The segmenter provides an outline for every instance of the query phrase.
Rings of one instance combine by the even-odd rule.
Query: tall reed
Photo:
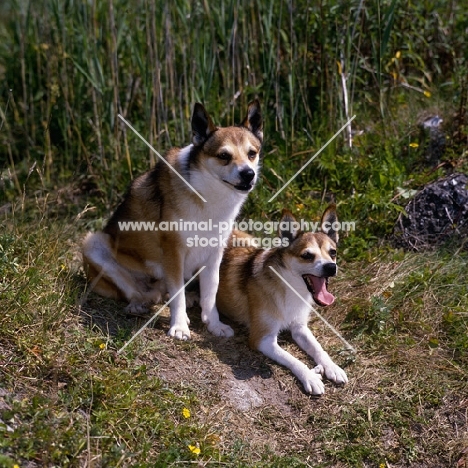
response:
[[[121,112],[160,152],[172,145],[182,145],[190,139],[189,118],[194,101],[203,101],[221,125],[238,121],[249,100],[257,96],[261,98],[266,118],[267,145],[281,147],[283,165],[288,168],[287,155],[299,154],[295,167],[308,157],[303,151],[330,136],[350,113],[360,112],[386,119],[387,99],[391,90],[398,86],[391,61],[397,50],[407,49],[404,65],[408,73],[405,80],[419,80],[418,85],[431,86],[430,77],[435,80],[433,69],[439,67],[438,81],[450,80],[454,58],[466,61],[467,48],[462,49],[463,11],[454,1],[444,8],[411,5],[391,0],[366,3],[361,0],[334,1],[290,0],[232,0],[221,2],[202,0],[176,0],[172,2],[109,0],[83,2],[51,0],[24,1],[6,0],[0,8],[3,19],[0,25],[0,165],[3,192],[18,193],[34,162],[45,183],[110,173],[112,180],[127,179],[155,162],[154,157],[116,117]],[[439,41],[430,44],[420,28],[436,33]],[[273,164],[277,173],[284,168]]]

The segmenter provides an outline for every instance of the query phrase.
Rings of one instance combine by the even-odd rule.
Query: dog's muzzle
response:
[[[225,180],[223,180],[233,186],[236,190],[243,191],[249,191],[253,188],[254,184],[255,175],[256,175],[254,170],[250,168],[245,168],[247,169],[242,169],[239,173],[240,183],[235,185],[232,184]]]

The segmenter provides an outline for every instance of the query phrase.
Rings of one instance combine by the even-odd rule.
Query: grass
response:
[[[0,5],[0,281],[0,466],[122,466],[355,467],[467,466],[468,282],[466,272],[467,252],[455,246],[417,254],[395,250],[389,241],[394,223],[411,193],[450,171],[467,171],[467,77],[466,16],[462,4],[447,2],[346,1],[206,2],[105,1],[81,3],[46,0],[28,2],[9,0]],[[192,341],[183,343],[167,338],[168,310],[121,354],[117,352],[143,324],[124,315],[122,304],[89,294],[80,265],[79,244],[86,230],[100,229],[131,179],[154,164],[154,157],[134,135],[118,124],[116,114],[121,113],[160,151],[190,141],[189,117],[194,101],[203,101],[219,125],[238,122],[252,97],[261,98],[265,120],[265,157],[261,182],[246,204],[242,216],[274,221],[285,206],[304,219],[316,220],[326,201],[336,199],[340,219],[357,222],[357,231],[342,236],[339,252],[340,275],[330,283],[338,302],[324,311],[327,318],[359,352],[352,356],[319,320],[310,325],[332,357],[347,370],[351,383],[342,389],[327,383],[325,395],[320,400],[305,395],[291,373],[247,348],[245,329],[234,325],[236,337],[225,341],[207,333],[196,310],[191,313]],[[435,166],[428,164],[425,153],[429,141],[417,125],[436,113],[444,119],[445,152]],[[349,135],[340,136],[270,205],[268,199],[355,113],[352,130],[360,131],[349,146]],[[280,336],[281,345],[303,360],[308,360],[286,336]]]

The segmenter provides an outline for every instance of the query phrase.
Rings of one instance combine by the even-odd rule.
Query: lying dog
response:
[[[282,280],[277,273],[303,298],[309,303],[325,306],[334,303],[334,296],[327,290],[328,278],[336,275],[336,244],[338,240],[338,233],[330,228],[327,232],[303,233],[291,227],[296,220],[289,211],[284,210],[280,225],[280,236],[287,246],[264,250],[253,247],[240,247],[235,245],[246,245],[250,235],[234,230],[230,240],[230,245],[225,252],[220,271],[220,283],[217,295],[217,304],[219,311],[227,316],[248,326],[250,332],[249,343],[252,348],[260,351],[267,356],[290,369],[301,382],[308,393],[324,394],[324,386],[321,373],[336,384],[343,384],[348,381],[346,373],[334,363],[315,338],[307,325],[311,310]],[[279,331],[290,329],[293,338],[300,347],[315,360],[317,367],[311,370],[303,363],[281,348],[276,341]],[[337,219],[335,205],[330,205],[323,214],[321,221],[322,231],[331,226]]]
[[[166,291],[171,298],[177,295],[170,304],[171,316],[169,335],[181,339],[190,339],[189,323],[183,291],[184,283],[203,267],[199,276],[202,319],[210,332],[218,336],[233,336],[232,328],[220,322],[215,300],[219,281],[219,268],[226,240],[236,217],[249,192],[254,188],[259,172],[259,163],[263,136],[260,103],[256,100],[249,105],[246,117],[239,126],[216,127],[201,103],[195,105],[191,122],[193,135],[192,144],[183,148],[173,148],[165,156],[167,163],[160,160],[155,167],[132,182],[127,193],[102,232],[88,234],[84,240],[82,249],[84,265],[93,290],[103,296],[128,300],[127,312],[138,315],[146,312],[152,303],[160,302]],[[197,227],[192,231],[157,229],[164,223],[187,223],[193,227],[211,221],[211,229]],[[122,222],[143,222],[155,222],[153,230],[122,230]],[[196,235],[218,241],[216,246],[210,241],[210,247],[195,246],[189,242]],[[220,234],[218,225],[231,226]],[[204,198],[206,203],[191,189],[193,188]]]

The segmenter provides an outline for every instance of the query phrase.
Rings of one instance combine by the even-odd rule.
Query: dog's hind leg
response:
[[[140,288],[140,295],[130,301],[128,305],[125,309],[128,314],[138,316],[147,314],[150,310],[152,304],[161,303],[166,293],[166,288],[164,282],[161,280],[157,280],[149,281],[147,275],[139,279],[137,274],[135,279]]]
[[[161,293],[158,291],[143,290],[139,286],[135,276],[132,272],[118,263],[114,256],[111,246],[109,236],[101,232],[87,235],[83,243],[83,258],[84,264],[88,266],[88,273],[90,277],[91,283],[90,289],[106,297],[117,298],[125,298],[129,303],[125,310],[131,314],[140,315],[147,312],[150,304],[155,299],[161,300]],[[142,284],[149,282],[146,276],[140,273],[138,275],[143,282],[139,282]]]

